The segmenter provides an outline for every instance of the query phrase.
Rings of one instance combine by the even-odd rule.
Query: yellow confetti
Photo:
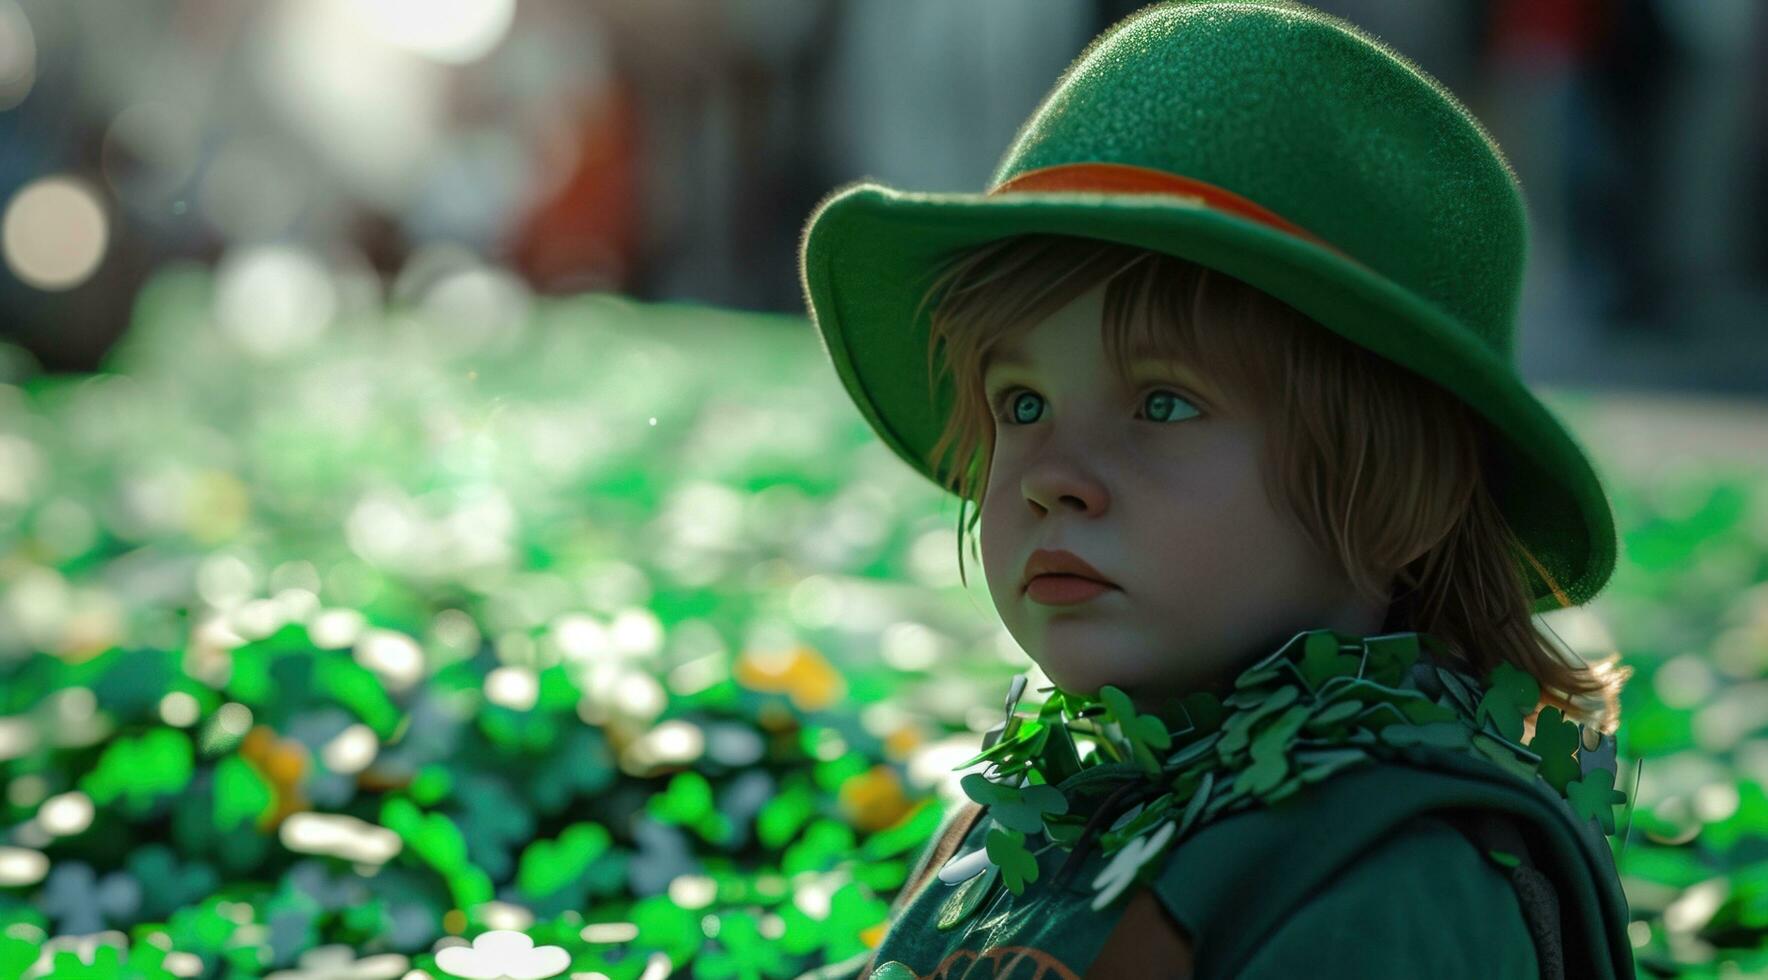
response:
[[[868,832],[874,832],[893,825],[914,806],[904,793],[902,785],[893,768],[885,765],[876,765],[866,772],[845,780],[839,791],[839,803],[854,825]]]
[[[839,701],[846,693],[845,681],[837,670],[819,652],[806,646],[798,645],[782,651],[766,651],[746,650],[733,667],[736,682],[755,691],[786,694],[800,711],[824,710]]]

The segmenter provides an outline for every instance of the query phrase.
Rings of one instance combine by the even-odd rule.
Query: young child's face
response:
[[[1265,427],[1251,413],[1224,405],[1217,388],[1181,365],[1137,362],[1127,385],[1117,378],[1103,345],[1101,326],[1105,286],[1101,284],[993,353],[983,381],[990,398],[1014,390],[997,403],[994,455],[980,519],[982,558],[991,595],[1008,631],[1058,688],[1090,695],[1107,683],[1120,687],[1146,707],[1232,677],[1300,631],[1320,627],[1366,636],[1380,630],[1386,607],[1361,601],[1337,564],[1307,540],[1298,522],[1269,503],[1260,469]],[[1074,605],[1045,604],[1025,591],[1026,562],[1036,549],[1070,550],[1116,586]],[[1024,366],[1001,364],[1016,355]]]

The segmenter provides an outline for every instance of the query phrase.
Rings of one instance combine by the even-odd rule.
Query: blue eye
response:
[[[1177,392],[1168,388],[1153,388],[1144,393],[1142,405],[1152,407],[1148,414],[1150,420],[1160,422],[1181,421],[1201,414],[1192,403]],[[1010,386],[995,396],[991,408],[996,421],[1013,426],[1028,424],[1036,420],[1036,402],[1027,402],[1017,397],[1021,395],[1037,395],[1029,389],[1017,386]],[[1032,406],[1032,417],[1026,417],[1026,405]]]

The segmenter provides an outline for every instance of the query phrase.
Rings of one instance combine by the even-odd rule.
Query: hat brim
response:
[[[1003,237],[1031,233],[1062,234],[1113,241],[1173,255],[1219,270],[1271,295],[1347,339],[1450,390],[1491,423],[1496,435],[1491,490],[1515,533],[1554,578],[1569,605],[1592,599],[1612,573],[1616,554],[1615,528],[1607,496],[1587,456],[1564,425],[1519,379],[1509,364],[1442,310],[1382,275],[1326,248],[1176,195],[1051,192],[996,195],[899,191],[867,180],[828,193],[807,221],[799,256],[801,284],[823,345],[851,399],[891,451],[943,488],[928,458],[950,408],[949,384],[937,404],[927,385],[928,309],[914,317],[937,266],[955,252]],[[1561,599],[1534,568],[1523,568],[1538,613],[1562,607]]]

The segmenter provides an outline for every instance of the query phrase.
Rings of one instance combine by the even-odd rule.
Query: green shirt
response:
[[[924,977],[1081,977],[1097,958],[1142,886],[1190,940],[1192,977],[1290,976],[1303,969],[1312,978],[1405,976],[1617,978],[1633,976],[1628,912],[1606,835],[1613,833],[1612,755],[1578,750],[1584,733],[1552,709],[1542,709],[1530,742],[1522,744],[1523,712],[1539,700],[1534,678],[1501,662],[1484,685],[1424,656],[1432,638],[1411,632],[1358,638],[1316,629],[1302,632],[1241,674],[1227,697],[1198,691],[1156,717],[1139,710],[1122,691],[1107,685],[1096,700],[1058,692],[1028,722],[1016,713],[1022,682],[1010,689],[999,739],[981,753],[1002,776],[966,775],[964,789],[973,804],[947,816],[943,829],[955,840],[924,853],[922,866],[985,869],[967,880],[911,877],[878,950],[812,975],[900,980]],[[1078,760],[1069,738],[1075,731],[1100,739],[1114,761]],[[1113,853],[1096,847],[1107,824]]]
[[[1431,810],[1485,807],[1521,818],[1540,869],[1552,879],[1562,910],[1567,977],[1632,977],[1625,902],[1604,842],[1574,821],[1544,787],[1531,787],[1481,760],[1420,746],[1413,754],[1420,765],[1393,763],[1342,772],[1271,807],[1228,814],[1172,849],[1149,884],[1163,908],[1192,936],[1196,978],[1308,976],[1314,980],[1355,977],[1532,978],[1540,975],[1534,945],[1514,890],[1500,867]],[[1091,883],[1107,862],[1094,852],[1062,886],[1050,884],[1067,853],[1054,848],[1038,856],[1038,881],[1017,897],[997,881],[977,912],[947,932],[937,927],[941,911],[959,888],[931,876],[898,909],[876,951],[807,975],[822,978],[1082,978],[1123,914],[1128,894],[1095,913]],[[989,823],[972,804],[949,813],[937,840],[959,820],[972,822],[955,854],[981,848]],[[1119,776],[1133,767],[1119,764],[1090,768],[1061,783],[1065,793],[1084,781]]]

